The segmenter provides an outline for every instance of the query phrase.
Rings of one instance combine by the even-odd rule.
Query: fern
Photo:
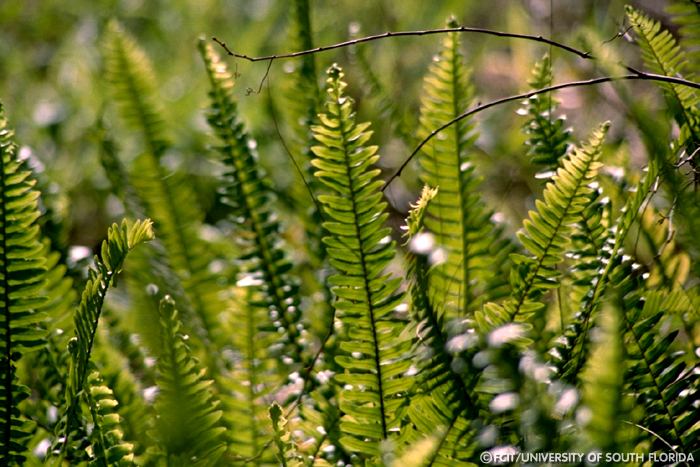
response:
[[[205,370],[199,368],[198,362],[192,357],[191,352],[186,343],[187,337],[181,333],[182,326],[173,300],[168,295],[160,303],[162,353],[158,362],[158,377],[157,382],[159,390],[155,405],[158,416],[154,436],[158,441],[159,450],[164,454],[169,465],[216,465],[227,448],[223,440],[224,428],[221,423],[222,413],[210,388],[212,381],[204,378]]]
[[[625,352],[620,331],[621,326],[619,310],[609,306],[599,317],[600,325],[597,329],[598,333],[594,341],[590,359],[583,375],[583,400],[589,412],[589,416],[584,428],[591,445],[589,449],[595,449],[601,452],[630,452],[630,426],[624,423],[629,417],[631,409],[631,401],[624,391]]]
[[[542,169],[544,175],[554,174],[559,164],[559,160],[565,155],[570,144],[571,130],[564,127],[566,120],[564,116],[554,118],[553,114],[558,105],[558,101],[550,94],[538,94],[529,98],[517,114],[526,115],[530,118],[523,128],[524,132],[529,137],[525,144],[528,146],[528,155],[531,159],[532,163]],[[529,84],[532,89],[540,89],[553,85],[552,65],[550,57],[547,53],[541,60],[535,64]]]
[[[422,184],[439,188],[439,192],[428,208],[425,221],[426,229],[435,234],[437,243],[444,249],[447,255],[446,261],[432,269],[429,276],[432,299],[436,308],[444,309],[449,317],[468,315],[489,299],[485,289],[493,269],[490,246],[498,236],[489,221],[491,216],[478,195],[479,185],[467,152],[475,140],[474,127],[470,121],[463,119],[442,132],[425,147],[419,156]],[[458,33],[449,33],[444,39],[441,52],[432,64],[424,83],[424,96],[422,100],[418,138],[423,138],[436,128],[460,114],[473,100],[473,89],[469,84],[461,53]]]
[[[536,202],[537,211],[531,211],[529,220],[525,220],[523,229],[518,233],[518,237],[527,250],[531,251],[532,256],[514,255],[514,267],[511,275],[512,297],[501,305],[490,303],[477,316],[481,329],[491,329],[500,324],[515,320],[528,322],[545,307],[539,300],[545,291],[558,285],[559,273],[555,267],[563,260],[563,253],[568,243],[572,224],[578,221],[588,202],[592,190],[591,185],[601,165],[599,161],[602,149],[602,144],[608,125],[605,124],[593,134],[588,143],[576,149],[562,161],[561,166],[546,187],[543,194],[543,199]]]
[[[120,426],[121,418],[116,409],[118,403],[113,397],[111,389],[104,384],[98,372],[93,371],[88,378],[88,390],[86,394],[90,411],[92,416],[93,426],[91,436],[94,440],[93,445],[93,459],[92,464],[104,466],[113,465],[134,465],[133,445],[123,441],[123,433]]]
[[[687,52],[689,65],[695,68],[693,72],[700,72],[700,32],[700,3],[696,0],[673,0],[665,10],[671,15],[673,21],[679,28],[680,40],[680,44]]]
[[[662,29],[660,23],[629,6],[626,9],[627,16],[637,35],[637,41],[640,46],[645,64],[654,72],[667,76],[684,76],[692,80],[692,75],[689,71],[686,57],[673,36],[667,31]],[[679,124],[682,128],[683,138],[690,141],[682,141],[680,145],[690,144],[688,154],[693,154],[694,150],[700,146],[700,98],[695,89],[677,84],[663,83],[662,85],[672,100],[672,107],[679,109],[676,113]]]
[[[598,246],[598,258],[590,262],[591,269],[595,269],[595,274],[587,279],[588,289],[581,302],[572,322],[568,325],[560,345],[556,353],[562,379],[575,384],[588,356],[588,346],[589,332],[595,321],[595,314],[602,301],[610,282],[610,274],[624,259],[622,247],[638,215],[641,208],[650,195],[658,179],[659,173],[659,165],[652,161],[648,166],[645,176],[634,188],[634,194],[627,199],[619,217],[614,224],[614,231],[605,233],[599,232],[597,243],[603,237],[606,241]],[[591,221],[595,221],[595,217],[587,216],[585,223],[589,225],[588,230],[592,227]]]
[[[13,140],[14,132],[9,128],[2,105],[0,104],[0,305],[2,309],[0,317],[0,367],[2,371],[0,386],[0,463],[6,465],[18,465],[24,463],[26,446],[32,430],[31,425],[19,409],[19,405],[29,394],[28,390],[18,379],[16,374],[17,364],[23,354],[38,349],[43,343],[45,332],[41,328],[46,300],[41,294],[45,279],[45,250],[39,239],[37,192],[32,189],[34,182],[30,177],[30,173],[17,157],[17,149]]]
[[[95,257],[95,267],[90,269],[88,279],[82,294],[80,303],[74,318],[75,324],[76,336],[70,343],[72,358],[66,390],[65,416],[59,429],[63,436],[61,453],[72,457],[75,453],[76,443],[83,443],[84,428],[81,418],[81,397],[86,384],[96,333],[105,298],[109,287],[113,286],[129,251],[139,244],[154,238],[151,220],[138,221],[130,225],[125,219],[121,225],[114,224],[109,229],[107,239],[102,243],[101,258]]]
[[[262,453],[260,461],[267,461],[272,457],[270,453],[262,451],[270,437],[267,409],[274,388],[279,385],[279,378],[274,373],[277,364],[269,351],[275,344],[275,336],[261,330],[268,320],[264,309],[251,303],[253,293],[250,287],[239,287],[229,306],[231,313],[231,329],[238,354],[232,372],[227,375],[229,392],[219,396],[224,410],[224,419],[228,420],[227,424],[236,428],[227,434],[236,448],[236,454],[243,458],[252,458]]]
[[[178,172],[172,173],[164,167],[162,159],[170,145],[162,118],[165,113],[161,107],[156,88],[156,80],[147,56],[119,24],[113,21],[109,25],[105,41],[105,73],[123,117],[133,130],[141,133],[145,151],[135,159],[130,176],[131,181],[140,201],[136,206],[142,206],[148,216],[153,219],[165,249],[161,254],[168,257],[155,260],[163,265],[166,272],[165,282],[175,286],[173,292],[182,300],[181,305],[189,313],[188,324],[204,347],[205,355],[212,359],[216,354],[213,341],[216,333],[216,318],[222,306],[213,277],[207,268],[210,260],[206,247],[199,237],[201,213],[193,202],[196,198],[184,175]],[[133,206],[130,197],[126,197],[126,205]],[[213,370],[217,368],[217,362],[211,362]],[[173,284],[173,275],[177,283]]]
[[[432,435],[436,427],[442,427],[439,433],[433,435],[435,442],[434,448],[426,458],[426,465],[449,465],[456,462],[468,460],[472,453],[471,439],[473,435],[471,421],[478,417],[478,407],[474,397],[475,376],[466,376],[466,372],[454,371],[453,356],[448,352],[454,343],[445,330],[444,318],[432,307],[427,288],[427,276],[429,268],[430,254],[434,252],[434,239],[431,234],[423,232],[423,219],[430,202],[434,199],[438,191],[425,186],[420,198],[409,214],[406,228],[409,247],[407,274],[410,279],[411,310],[417,323],[420,342],[417,367],[417,385],[421,388],[420,393],[413,395],[409,414],[419,436]]]
[[[204,60],[211,86],[210,94],[212,105],[208,121],[224,145],[219,148],[226,168],[224,194],[224,201],[231,209],[230,217],[239,227],[237,231],[244,251],[241,256],[247,266],[241,277],[259,283],[259,298],[254,299],[258,305],[268,309],[272,323],[272,330],[284,330],[286,338],[286,352],[293,363],[298,364],[304,362],[300,303],[298,296],[298,286],[286,275],[292,266],[284,251],[279,234],[280,227],[271,208],[271,193],[257,161],[253,140],[247,135],[238,117],[236,104],[232,94],[233,80],[226,66],[210,45],[200,40],[200,52]]]
[[[672,345],[678,334],[677,330],[662,332],[664,312],[657,306],[664,302],[656,300],[646,301],[641,278],[628,263],[614,270],[611,280],[616,286],[622,298],[623,318],[622,322],[629,364],[625,379],[629,392],[635,395],[637,402],[644,410],[640,426],[661,436],[651,438],[651,449],[660,452],[668,451],[668,444],[685,453],[697,453],[700,448],[700,413],[692,408],[700,396],[700,376],[697,360],[693,358],[693,367],[688,367],[687,363],[673,350]]]
[[[328,234],[324,239],[331,264],[338,272],[328,280],[336,297],[335,308],[348,336],[340,344],[341,354],[335,359],[346,371],[336,379],[346,385],[341,394],[340,407],[345,414],[340,423],[345,436],[340,441],[348,450],[374,457],[379,454],[379,443],[400,426],[401,409],[412,380],[404,374],[411,364],[407,358],[411,343],[402,334],[403,323],[392,313],[402,300],[397,281],[383,271],[396,252],[389,236],[389,229],[383,226],[387,216],[380,192],[382,182],[376,179],[379,171],[371,168],[378,158],[376,146],[365,146],[370,137],[369,124],[356,124],[351,99],[344,94],[343,73],[339,67],[333,65],[328,71],[326,112],[320,115],[321,124],[312,128],[320,145],[313,147],[315,175],[329,190],[329,194],[318,195],[328,220],[323,224]]]

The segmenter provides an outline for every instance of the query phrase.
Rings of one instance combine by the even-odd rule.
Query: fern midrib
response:
[[[10,303],[10,293],[8,285],[7,228],[7,217],[6,208],[7,204],[6,189],[5,158],[8,147],[3,147],[3,142],[0,140],[0,187],[2,187],[0,194],[0,209],[2,237],[0,240],[0,254],[2,254],[3,307],[5,342],[5,353],[2,357],[7,363],[7,370],[3,371],[5,399],[5,420],[3,420],[3,445],[7,451],[8,459],[10,458],[11,448],[12,411],[14,404],[12,385],[14,370],[11,358],[12,340],[11,312]]]
[[[663,407],[666,416],[671,425],[676,442],[677,440],[685,449],[686,447],[682,437],[679,433],[679,429],[676,425],[676,421],[672,414],[670,409],[663,396],[663,391],[660,387],[656,374],[652,370],[652,363],[647,358],[645,350],[640,344],[640,337],[635,333],[634,323],[630,323],[628,314],[624,311],[625,324],[628,330],[634,339],[637,348],[644,362],[655,389]]]
[[[460,136],[461,132],[462,122],[459,122],[451,127],[454,134],[455,158],[459,191],[458,199],[461,213],[460,226],[460,233],[462,241],[462,259],[461,257],[463,279],[460,284],[458,298],[459,308],[463,316],[467,315],[468,304],[471,303],[471,265],[470,244],[466,230],[470,212],[467,208],[465,193],[468,185],[464,179],[464,173],[461,169],[461,156],[464,150],[463,142]],[[461,91],[459,79],[460,65],[459,61],[458,40],[452,39],[451,62],[452,72],[450,73],[452,89],[452,117],[455,118],[460,115],[463,110],[459,106],[463,98]],[[464,296],[462,297],[462,287],[464,287]]]
[[[572,195],[568,199],[562,215],[558,220],[556,227],[548,239],[547,244],[543,251],[542,255],[538,259],[535,269],[530,273],[525,286],[520,294],[516,307],[510,315],[510,320],[513,321],[518,314],[528,295],[540,270],[550,248],[552,247],[554,240],[563,224],[564,220],[567,216],[574,199],[578,197],[578,193],[589,170],[590,166],[593,162],[594,157],[589,157],[584,169],[581,170],[582,176],[578,179]],[[610,264],[606,267],[609,268]]]
[[[374,313],[374,305],[373,296],[369,282],[369,276],[365,251],[365,245],[358,222],[359,214],[356,197],[357,193],[355,189],[355,185],[356,181],[352,175],[350,167],[351,162],[348,150],[349,143],[345,126],[345,122],[341,119],[342,113],[342,108],[340,91],[336,86],[335,91],[335,99],[333,103],[336,113],[339,117],[340,121],[339,129],[341,137],[341,143],[345,164],[346,176],[350,185],[350,197],[351,201],[355,234],[359,247],[359,252],[361,267],[363,275],[363,286],[367,303],[367,307],[369,314],[370,327],[372,335],[374,355],[373,356],[375,366],[377,373],[376,377],[378,386],[382,433],[383,439],[387,439],[388,435],[384,398],[383,381],[378,337]]]

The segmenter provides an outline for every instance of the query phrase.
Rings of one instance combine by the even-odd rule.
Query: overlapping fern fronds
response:
[[[591,186],[601,165],[602,142],[608,127],[607,123],[596,130],[588,142],[577,148],[561,161],[561,165],[544,190],[543,199],[536,201],[536,211],[531,211],[529,219],[525,220],[523,229],[518,233],[518,237],[531,256],[513,255],[514,266],[511,274],[512,296],[502,304],[489,303],[475,315],[482,329],[491,329],[497,326],[514,320],[528,322],[545,308],[540,300],[545,291],[558,286],[560,274],[556,267],[563,259],[564,252],[570,241],[569,235],[573,224],[577,222],[588,204],[593,190]]]
[[[473,428],[470,422],[478,417],[478,407],[474,390],[478,372],[454,371],[453,356],[448,350],[452,347],[451,336],[446,332],[445,318],[433,308],[429,295],[427,276],[430,265],[430,256],[437,248],[432,234],[424,232],[423,223],[425,212],[439,190],[425,186],[418,201],[412,208],[407,219],[406,234],[409,251],[407,258],[407,270],[411,300],[411,312],[417,325],[419,338],[416,367],[418,392],[412,396],[409,414],[416,431],[414,438],[419,438],[431,435],[435,438],[434,450],[426,456],[426,465],[452,465],[457,462],[468,460],[473,452]],[[460,350],[465,352],[467,346],[460,346]],[[439,434],[434,432],[439,427]]]
[[[680,45],[687,51],[689,64],[695,73],[700,73],[700,3],[696,0],[672,0],[666,10],[671,16],[672,21],[679,27]]]
[[[376,146],[366,146],[371,134],[368,130],[369,124],[356,124],[352,99],[345,95],[342,70],[334,64],[328,71],[326,112],[319,116],[321,124],[312,128],[320,145],[311,148],[316,156],[312,163],[317,170],[314,175],[326,186],[328,193],[318,196],[328,220],[323,226],[328,233],[324,238],[331,265],[338,271],[329,280],[336,298],[334,305],[344,329],[344,337],[340,344],[341,354],[335,359],[346,371],[335,378],[346,385],[340,395],[340,407],[344,414],[340,426],[345,436],[340,441],[348,450],[370,457],[379,455],[379,442],[390,437],[400,426],[402,408],[411,385],[411,378],[405,374],[410,367],[409,352],[411,343],[402,332],[405,325],[395,314],[395,308],[403,301],[398,289],[399,281],[389,276],[384,270],[395,254],[395,247],[384,224],[387,217],[380,189],[383,183],[376,178],[380,170],[371,168],[378,158]]]
[[[468,119],[462,119],[439,134],[423,149],[419,156],[421,182],[426,185],[439,188],[439,192],[428,208],[425,220],[426,229],[435,235],[436,241],[444,250],[447,256],[444,263],[430,270],[431,299],[438,310],[443,310],[450,317],[468,315],[489,299],[487,286],[491,272],[499,268],[493,262],[489,246],[497,241],[499,234],[490,221],[491,215],[479,197],[479,181],[468,153],[476,137],[473,123]],[[444,39],[440,53],[432,63],[424,82],[424,96],[422,100],[418,138],[423,138],[432,131],[454,118],[471,104],[474,94],[460,49],[459,33],[448,33]]]
[[[639,425],[646,431],[661,435],[650,438],[651,450],[659,452],[668,451],[670,445],[680,452],[697,454],[700,449],[700,413],[697,409],[697,402],[700,398],[700,366],[695,358],[691,358],[691,363],[680,357],[683,352],[673,345],[679,333],[678,329],[664,330],[665,313],[661,306],[664,302],[660,300],[646,300],[643,279],[630,263],[624,263],[613,271],[611,278],[620,294],[623,313],[621,329],[624,333],[625,347],[629,362],[625,379],[627,391],[635,397],[637,404],[644,408]]]
[[[31,433],[31,424],[19,409],[19,405],[29,394],[29,390],[16,378],[17,363],[21,356],[42,346],[46,333],[41,328],[46,297],[42,296],[45,280],[46,267],[44,254],[45,249],[41,242],[37,220],[40,215],[37,202],[39,193],[33,189],[34,182],[24,164],[18,160],[13,131],[9,127],[3,108],[0,103],[0,367],[2,371],[0,378],[0,465],[21,465],[26,458],[25,452]]]

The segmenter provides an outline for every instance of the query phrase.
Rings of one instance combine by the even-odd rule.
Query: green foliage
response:
[[[511,273],[511,281],[512,291],[511,298],[501,305],[489,303],[477,317],[483,329],[491,329],[496,326],[515,320],[525,322],[532,322],[534,316],[543,311],[544,306],[539,300],[548,289],[557,288],[560,274],[556,267],[563,259],[563,253],[567,248],[572,225],[579,220],[588,203],[592,189],[590,185],[594,180],[601,165],[600,160],[603,140],[609,124],[605,124],[593,134],[589,142],[577,148],[561,162],[560,167],[545,188],[542,199],[536,202],[537,211],[531,211],[529,219],[525,220],[523,229],[518,232],[518,238],[532,256],[517,255],[513,257],[514,266]]]
[[[17,157],[17,148],[13,139],[14,133],[8,126],[3,108],[0,104],[0,303],[2,310],[0,321],[0,367],[2,371],[0,390],[0,464],[22,464],[26,457],[27,440],[31,436],[32,428],[29,422],[18,409],[19,403],[29,395],[28,389],[18,381],[16,376],[17,364],[23,354],[39,348],[45,338],[45,332],[41,326],[46,299],[41,292],[44,287],[46,258],[41,254],[45,251],[39,239],[39,228],[37,224],[39,213],[37,201],[39,193],[33,189],[34,182],[25,166]]]
[[[162,354],[158,363],[158,392],[155,405],[157,414],[155,437],[158,441],[158,446],[170,465],[216,465],[226,449],[222,436],[225,430],[221,423],[222,412],[219,407],[220,403],[214,397],[210,388],[212,381],[205,378],[205,371],[192,356],[189,348],[186,343],[188,337],[181,332],[182,326],[173,300],[167,296],[160,303],[161,342]]]
[[[98,7],[79,0],[70,15],[53,15],[60,35],[67,16],[79,23],[58,53],[50,41],[27,39],[44,31],[24,18],[47,18],[44,10],[18,15],[18,0],[6,0],[0,26],[0,84],[20,122],[18,133],[29,142],[20,146],[0,114],[0,414],[1,465],[301,465],[470,466],[505,453],[672,453],[700,456],[700,291],[698,174],[700,107],[697,79],[697,2],[673,1],[670,18],[653,19],[630,5],[625,12],[632,28],[610,39],[625,8],[614,0],[604,16],[600,6],[566,12],[554,1],[551,13],[498,2],[461,1],[354,4],[348,2],[259,2],[233,9],[208,0],[195,8],[186,3],[118,2],[114,10],[133,35]],[[358,16],[348,32],[429,28],[452,9],[502,31],[534,29],[569,43],[559,19],[581,18],[591,55],[585,64],[553,44],[543,59],[542,38],[484,38],[473,30],[389,34],[300,54],[286,54],[343,39],[342,11],[351,4]],[[490,101],[516,89],[539,89],[570,79],[630,73],[640,67],[676,79],[651,86],[645,73],[605,84],[534,95],[513,112],[514,98]],[[203,69],[194,66],[188,37],[226,27],[233,52],[277,54],[274,59],[250,62],[222,55],[214,42],[199,40]],[[318,68],[327,59],[351,64],[329,67],[323,93]],[[597,127],[588,141],[574,147],[571,137]],[[677,40],[660,25],[667,19],[679,26]],[[45,1],[47,12],[64,12],[51,0]],[[415,165],[405,159],[419,143]],[[216,141],[211,148],[203,114]],[[399,166],[400,176],[383,181]],[[629,33],[636,45],[618,39]],[[119,274],[127,287],[114,287]]]
[[[346,414],[341,423],[341,429],[346,435],[341,441],[349,450],[371,456],[378,454],[380,441],[388,438],[401,419],[401,409],[412,380],[405,374],[410,365],[409,355],[410,341],[402,334],[403,322],[394,313],[403,298],[398,291],[398,281],[384,271],[395,252],[395,246],[388,236],[390,232],[383,224],[387,216],[380,190],[383,182],[376,178],[379,171],[371,167],[378,159],[377,146],[365,146],[371,135],[368,123],[356,124],[352,100],[344,94],[346,86],[341,69],[335,65],[328,69],[326,113],[319,115],[321,124],[314,127],[314,134],[320,145],[313,147],[315,175],[328,189],[328,193],[318,196],[328,220],[323,224],[328,234],[324,238],[331,265],[339,272],[328,279],[336,299],[334,305],[347,336],[339,346],[343,353],[335,359],[346,371],[337,378],[346,385],[341,395],[340,407]]]
[[[529,121],[523,127],[524,132],[529,137],[526,143],[528,147],[528,153],[533,163],[540,167],[545,175],[554,174],[559,164],[559,160],[564,156],[569,146],[571,130],[565,127],[566,123],[565,117],[561,116],[555,118],[553,114],[559,103],[550,92],[546,94],[538,94],[529,98],[518,113],[529,117]],[[547,54],[536,64],[532,72],[532,77],[529,83],[531,88],[536,90],[551,86],[553,78],[551,58]]]

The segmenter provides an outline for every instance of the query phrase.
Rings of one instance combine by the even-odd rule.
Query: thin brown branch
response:
[[[333,44],[295,52],[255,57],[244,54],[234,52],[222,41],[215,37],[211,39],[222,47],[229,56],[247,60],[252,62],[291,58],[352,46],[362,43],[393,37],[418,36],[441,34],[453,32],[462,33],[475,33],[507,38],[522,39],[546,44],[561,49],[585,59],[590,59],[594,58],[590,53],[542,36],[506,32],[483,28],[459,26],[460,27],[451,27],[421,30],[399,31],[391,31],[379,34],[367,36]]]
[[[601,77],[585,80],[563,83],[523,93],[502,98],[484,104],[480,104],[473,108],[462,113],[434,130],[420,142],[394,174],[390,176],[386,183],[382,188],[382,192],[398,177],[409,163],[424,146],[438,134],[452,125],[470,116],[492,107],[514,101],[518,101],[529,98],[533,96],[566,88],[589,86],[599,84],[616,81],[631,80],[636,80],[657,81],[686,86],[700,90],[700,83],[695,82],[679,78],[643,72],[635,69],[629,66],[624,67],[633,74]]]

